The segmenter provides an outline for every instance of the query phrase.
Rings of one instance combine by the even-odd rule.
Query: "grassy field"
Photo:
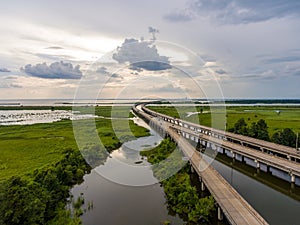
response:
[[[278,106],[238,106],[240,107],[232,106],[228,107],[224,110],[220,108],[214,107],[211,109],[208,107],[179,107],[173,108],[175,107],[157,106],[151,106],[150,108],[154,110],[174,117],[178,117],[178,115],[182,115],[179,118],[193,122],[199,123],[206,126],[211,126],[211,120],[212,116],[211,111],[213,111],[214,119],[214,123],[213,128],[224,129],[226,123],[226,130],[234,126],[238,119],[243,118],[249,125],[253,122],[257,122],[258,120],[263,119],[267,122],[269,129],[270,136],[276,131],[280,131],[285,128],[291,128],[295,132],[300,132],[300,107]],[[186,117],[188,112],[200,112],[202,108],[203,112]],[[278,109],[281,113],[277,113]]]
[[[62,151],[67,148],[78,149],[74,136],[73,131],[72,121],[66,120],[58,122],[45,124],[6,126],[0,126],[0,181],[15,175],[25,175],[30,173],[36,169],[52,164],[60,160],[62,156]],[[125,141],[136,137],[148,135],[149,133],[146,129],[135,125],[133,121],[129,120],[114,120],[113,127],[111,120],[98,118],[100,119],[96,119],[96,125],[97,131],[102,143],[110,150],[115,148]],[[101,107],[97,107],[97,113],[108,116],[110,109],[109,107],[105,107],[101,111]],[[125,108],[120,108],[119,111],[124,115]],[[117,130],[118,137],[114,134]],[[125,128],[129,126],[131,130]],[[128,111],[126,115],[130,115]]]

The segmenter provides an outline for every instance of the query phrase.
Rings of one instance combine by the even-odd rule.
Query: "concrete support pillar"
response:
[[[287,155],[287,159],[290,160],[291,160],[291,156],[289,155]]]
[[[260,164],[258,160],[256,158],[254,161],[256,164],[256,168],[259,169],[260,169]]]
[[[205,191],[205,185],[203,181],[201,181],[201,191]]]
[[[235,159],[236,157],[236,153],[232,151],[231,152],[232,154],[232,158]]]
[[[221,151],[220,151],[223,155],[224,153],[224,148],[220,147],[220,148]]]
[[[195,171],[192,165],[191,166],[191,173],[194,173]]]
[[[221,221],[223,220],[223,214],[222,210],[218,205],[218,220]]]
[[[291,177],[291,183],[295,183],[295,175],[291,173],[290,175]]]
[[[270,173],[270,165],[267,165],[267,173]]]
[[[211,147],[214,151],[216,149],[216,145],[213,143],[212,142]]]

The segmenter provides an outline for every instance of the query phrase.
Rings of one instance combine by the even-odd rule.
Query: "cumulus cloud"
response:
[[[11,72],[9,69],[5,68],[0,68],[0,72]]]
[[[49,67],[46,63],[38,64],[37,64],[33,66],[29,64],[21,68],[20,70],[24,72],[28,75],[35,77],[50,79],[79,79],[82,77],[82,73],[80,70],[80,66],[78,65],[74,67],[71,63],[65,63],[62,61],[58,62],[55,62],[49,65]]]
[[[265,21],[275,18],[280,18],[290,16],[300,16],[300,2],[296,0],[263,0],[265,1],[257,0],[246,1],[226,0],[191,0],[188,4],[187,8],[182,10],[182,14],[193,15],[197,15],[201,17],[205,17],[222,24],[244,24]],[[179,21],[180,17],[172,16],[175,18],[167,17],[168,20],[172,20],[174,22]],[[185,20],[184,16],[180,21],[184,21]],[[174,12],[172,13],[175,15],[177,14]]]
[[[116,53],[113,54],[113,59],[120,63],[130,63],[132,68],[141,68],[147,70],[153,71],[171,69],[170,63],[167,57],[159,55],[156,46],[149,42],[136,40],[137,39],[125,39],[125,40],[121,47],[118,48]]]

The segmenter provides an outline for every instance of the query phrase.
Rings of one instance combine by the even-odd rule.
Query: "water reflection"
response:
[[[145,159],[140,156],[139,152],[144,149],[150,149],[158,144],[162,139],[157,133],[150,129],[151,137],[142,137],[135,140],[124,143],[122,147],[112,152],[104,164],[92,170],[91,174],[85,175],[83,183],[74,187],[71,191],[75,198],[81,194],[79,193],[84,193],[85,203],[84,207],[87,208],[89,202],[93,202],[93,209],[85,213],[82,217],[83,224],[87,225],[102,224],[122,225],[126,224],[135,225],[145,225],[162,224],[162,222],[168,220],[175,225],[181,225],[184,223],[179,217],[170,215],[165,202],[166,201],[163,189],[153,175],[150,164]],[[136,124],[149,128],[141,119],[134,119]]]
[[[144,186],[153,184],[158,183],[158,180],[153,176],[152,167],[150,163],[140,155],[140,151],[147,149],[151,149],[158,145],[162,139],[157,133],[150,129],[150,136],[138,138],[138,139],[126,142],[118,149],[114,151],[110,154],[110,157],[106,160],[105,164],[95,168],[95,171],[101,176],[109,180],[118,184],[133,186]],[[141,126],[146,126],[143,121],[139,119],[135,119],[134,122]]]

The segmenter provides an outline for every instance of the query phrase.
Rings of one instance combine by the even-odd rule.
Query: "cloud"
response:
[[[7,76],[3,79],[8,80],[15,80],[19,77],[17,76]]]
[[[63,59],[70,60],[75,60],[76,58],[72,56],[64,54],[52,54],[40,53],[36,53],[35,55],[42,59],[45,59],[51,61],[49,60],[54,61],[55,61]]]
[[[57,46],[51,46],[49,47],[45,48],[47,49],[51,49],[56,50],[65,49],[63,47]]]
[[[218,69],[214,71],[217,72],[215,73],[222,75],[228,73],[224,70],[222,69]]]
[[[108,72],[106,67],[102,66],[103,67],[99,67],[96,71],[98,73],[106,75],[110,73]]]
[[[240,80],[241,79],[258,80],[272,80],[278,78],[278,77],[273,70],[265,70],[267,71],[263,71],[250,74],[242,74],[238,76],[231,76],[231,78]]]
[[[270,58],[262,61],[266,62],[264,63],[276,63],[291,62],[295,62],[300,61],[300,56],[285,56],[283,57],[274,58]]]
[[[222,24],[245,24],[265,21],[276,18],[290,17],[293,16],[300,17],[300,2],[296,0],[263,0],[265,1],[257,0],[246,1],[228,0],[191,0],[186,8],[182,10],[181,14],[186,15],[196,15],[203,18],[208,18],[213,21]],[[176,17],[171,21],[176,22]],[[172,13],[175,15],[176,13]],[[181,13],[177,13],[179,15]]]
[[[152,71],[171,69],[170,63],[167,57],[159,55],[155,45],[149,42],[144,41],[140,41],[136,39],[125,39],[125,40],[121,47],[118,48],[116,53],[113,54],[113,59],[120,63],[130,63],[134,68],[136,67]]]
[[[153,88],[146,90],[149,91],[159,93],[182,93],[180,92],[184,91],[181,87],[177,86],[176,87],[172,84],[168,84],[160,86],[156,87],[158,86],[151,87]]]
[[[195,18],[194,13],[192,13],[187,10],[179,10],[177,9],[167,14],[163,17],[164,19],[170,22],[185,22],[193,20]]]
[[[6,68],[0,68],[0,72],[12,72]]]
[[[50,79],[79,79],[82,77],[82,73],[80,70],[80,66],[78,65],[74,67],[71,63],[65,63],[62,61],[58,62],[55,62],[49,65],[49,66],[45,63],[39,64],[35,64],[37,65],[33,66],[29,64],[21,68],[20,70],[24,72],[28,75],[35,77]]]
[[[1,85],[0,83],[0,88],[22,88],[22,86],[18,84],[15,84],[11,83],[13,84],[2,83]]]

